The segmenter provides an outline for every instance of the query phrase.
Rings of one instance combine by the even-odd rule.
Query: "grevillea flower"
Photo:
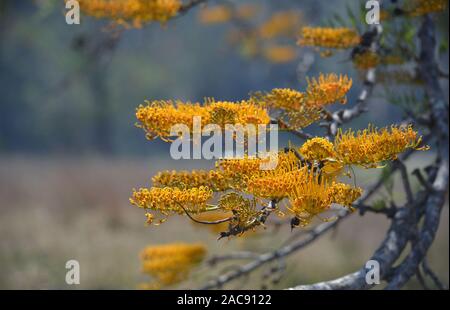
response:
[[[371,51],[367,51],[365,52],[356,54],[353,58],[353,63],[357,69],[366,70],[368,69],[373,68],[380,64],[381,60],[379,56],[375,53]]]
[[[338,102],[345,104],[346,102],[346,94],[350,89],[352,85],[352,80],[345,75],[327,74],[320,74],[318,78],[314,78],[308,79],[307,96],[307,104],[311,106],[321,106]]]
[[[235,178],[239,178],[250,175],[256,173],[260,170],[260,166],[263,160],[263,159],[256,157],[251,157],[245,156],[244,158],[238,159],[226,159],[220,160],[216,162],[216,167],[222,169],[227,175],[231,175]]]
[[[301,165],[297,156],[294,151],[289,150],[291,151],[285,151],[281,152],[281,150],[278,154],[278,166],[273,170],[280,173],[284,173],[296,170],[302,168],[300,165]],[[266,173],[268,172],[263,172]]]
[[[358,187],[353,187],[344,183],[340,183],[334,182],[327,190],[330,197],[331,202],[334,203],[351,208],[354,202],[360,197],[362,193],[362,189]]]
[[[276,168],[272,170],[262,171],[258,173],[254,173],[246,178],[245,179],[246,188],[242,190],[253,195],[256,197],[270,199],[281,199],[287,197],[291,194],[296,183],[301,182],[309,175],[308,167],[304,166],[297,156],[292,150],[287,152],[280,152],[278,156],[278,164]]]
[[[229,178],[229,188],[237,190],[241,190],[246,188],[247,184],[247,178],[252,175],[260,172],[261,158],[247,157],[247,156],[241,159],[228,159],[220,160],[216,162],[216,168]]]
[[[345,75],[327,74],[323,74],[321,73],[318,78],[308,78],[307,80],[308,84],[306,92],[302,92],[287,88],[276,88],[264,95],[256,94],[255,100],[260,102],[269,107],[283,109],[290,112],[305,112],[309,109],[319,111],[323,106],[337,102],[346,103],[346,95],[352,85],[352,80]]]
[[[399,65],[404,63],[405,61],[401,56],[397,55],[389,55],[381,56],[371,51],[367,51],[360,53],[356,54],[353,58],[353,63],[357,69],[365,70],[376,67],[381,64],[382,65]]]
[[[259,6],[252,4],[245,4],[241,5],[237,5],[232,7],[225,5],[205,6],[199,13],[197,17],[199,22],[206,25],[219,24],[225,23],[233,19],[242,20],[249,20],[255,17],[259,10]]]
[[[411,126],[400,127],[396,126],[392,126],[389,128],[383,128],[379,130],[373,126],[369,126],[369,128],[355,132],[351,130],[344,132],[340,130],[337,135],[335,141],[335,150],[340,160],[346,164],[354,164],[369,167],[373,167],[386,160],[395,160],[399,154],[409,149],[424,150],[428,147],[419,148],[422,139],[417,132],[413,130]]]
[[[294,214],[296,218],[300,220],[300,226],[305,226],[309,224],[314,217],[322,213],[330,208],[332,202],[327,190],[327,183],[315,176],[311,175],[302,182],[297,182],[292,193],[289,198],[289,205],[288,209]]]
[[[146,133],[147,138],[151,140],[157,137],[164,139],[168,139],[170,136],[170,132],[172,127],[177,124],[186,124],[192,131],[193,125],[193,120],[194,116],[199,116],[206,119],[209,117],[209,113],[201,106],[197,103],[184,103],[180,101],[173,102],[169,100],[170,101],[157,101],[147,102],[147,106],[141,105],[136,109],[136,117],[138,121],[137,127],[143,128]]]
[[[357,187],[353,187],[347,184],[335,182],[331,183],[331,185],[324,179],[311,174],[302,181],[304,182],[297,182],[294,187],[294,189],[289,197],[289,205],[288,210],[294,213],[296,218],[300,220],[300,226],[307,226],[315,216],[318,216],[329,209],[333,203],[339,204],[345,207],[352,209],[353,204],[361,195],[362,189]]]
[[[380,12],[380,21],[388,21],[392,16],[391,12],[390,12],[387,10],[381,9]]]
[[[274,88],[261,99],[269,107],[274,108],[278,108],[286,110],[291,111],[299,110],[305,103],[306,94],[293,89],[285,88]]]
[[[217,6],[208,7],[204,7],[203,9],[199,11],[198,18],[199,22],[203,24],[219,24],[224,23],[228,21],[232,18],[233,14],[232,10],[229,6],[221,5],[215,5]]]
[[[306,160],[311,161],[322,161],[328,158],[336,158],[336,153],[335,153],[333,144],[328,140],[324,138],[318,137],[314,137],[316,138],[309,139],[301,146],[299,150]]]
[[[302,166],[302,164],[299,159],[293,151],[286,152],[278,152],[278,163],[275,169],[271,170],[261,171],[254,172],[243,177],[244,182],[241,190],[260,198],[275,199],[280,199],[288,196],[292,189],[293,184],[302,179],[307,172],[307,168]]]
[[[300,182],[308,176],[308,171],[307,167],[303,167],[303,168],[283,173],[276,170],[268,172],[264,174],[254,176],[249,179],[247,183],[247,191],[257,197],[271,199],[283,199],[291,194],[296,183]]]
[[[266,47],[265,47],[263,51],[263,55],[265,59],[272,63],[285,63],[293,61],[297,56],[297,51],[293,47],[286,45],[270,45]]]
[[[266,110],[260,106],[251,101],[232,102],[208,100],[205,108],[208,112],[208,120],[210,123],[220,125],[223,129],[226,124],[240,124],[244,125],[251,124],[255,125],[262,124],[267,124],[270,122],[270,118]]]
[[[261,224],[258,220],[258,218],[261,212],[257,207],[255,200],[245,198],[239,194],[231,192],[223,195],[218,202],[218,206],[223,210],[232,212],[234,216],[230,222],[230,226],[234,229],[241,228],[238,230],[243,232],[247,230],[252,229]]]
[[[392,70],[379,70],[377,76],[377,81],[384,84],[388,85],[393,84],[403,84],[410,85],[423,84],[423,81],[419,77],[414,71],[403,68]]]
[[[354,30],[349,28],[338,28],[316,27],[304,27],[301,31],[301,36],[299,40],[298,39],[298,44],[304,46],[311,46],[327,48],[342,49],[350,48],[355,46],[360,43],[360,37],[358,33]]]
[[[232,179],[231,184],[233,189],[245,190],[249,179],[254,176],[267,176],[268,173],[283,173],[295,170],[299,168],[298,164],[298,160],[293,152],[275,152],[266,154],[266,157],[250,157],[246,156],[240,159],[224,159],[216,162],[216,168],[221,170],[228,177]],[[272,170],[261,170],[261,165],[274,160],[274,157],[277,157],[277,166]]]
[[[285,115],[286,119],[289,124],[289,128],[300,129],[308,126],[321,119],[322,118],[321,109],[304,105],[300,110],[294,111],[288,111]]]
[[[448,0],[412,0],[410,1],[405,1],[404,11],[406,11],[408,15],[413,16],[420,16],[432,13],[445,11],[448,5]]]
[[[274,14],[265,22],[259,27],[258,32],[260,37],[264,39],[271,39],[275,37],[285,36],[288,37],[295,36],[300,26],[301,16],[300,12],[296,11],[281,11]]]
[[[197,103],[186,103],[179,101],[173,102],[169,100],[165,101],[157,101],[147,102],[147,106],[141,105],[136,109],[137,126],[143,129],[146,133],[149,140],[159,137],[165,141],[169,141],[170,133],[173,126],[179,124],[184,124],[193,132],[194,117],[200,117],[203,126],[211,123],[219,125],[223,128],[227,124],[240,124],[244,126],[250,124],[256,125],[261,124],[269,124],[270,118],[265,108],[250,101],[233,102],[215,101],[212,99],[208,99],[203,106]]]
[[[316,166],[321,166],[320,170],[323,178],[328,182],[331,182],[335,180],[337,176],[341,175],[344,167],[344,163],[337,159],[337,154],[334,149],[334,145],[327,139],[319,137],[314,137],[316,138],[308,139],[299,149],[299,151],[306,161]]]
[[[179,283],[185,280],[189,275],[193,268],[203,261],[206,254],[206,247],[202,244],[173,243],[175,244],[170,244],[154,246],[150,246],[144,249],[141,254],[142,266],[142,272],[153,277],[154,282],[146,286],[142,286],[145,288],[161,288]]]
[[[322,111],[324,106],[337,102],[344,104],[346,103],[346,95],[352,85],[352,80],[345,75],[338,76],[334,74],[320,74],[318,78],[314,78],[308,79],[308,86],[306,92],[302,92],[287,88],[276,88],[267,94],[259,93],[255,94],[253,100],[258,102],[262,105],[274,109],[280,109],[284,112],[279,116],[288,123],[290,128],[303,128],[319,120],[323,117]]]
[[[261,8],[259,5],[250,3],[246,3],[236,7],[235,17],[241,20],[248,20],[252,19],[259,13]]]
[[[325,180],[329,182],[335,180],[340,174],[341,176],[345,165],[343,162],[337,159],[333,158],[327,158],[322,162],[323,166],[320,170]]]
[[[316,106],[310,106],[306,100],[307,94],[296,90],[285,88],[276,88],[265,94],[257,93],[255,95],[256,100],[263,105],[273,109],[280,109],[285,112],[280,116],[286,120],[291,128],[303,128],[313,123],[321,118],[321,109]]]
[[[134,190],[130,199],[131,204],[141,208],[159,213],[165,216],[173,214],[184,214],[185,210],[190,213],[197,214],[208,210],[207,201],[211,199],[213,195],[213,191],[207,187],[201,186],[197,188],[182,189],[175,187],[167,187],[161,188],[157,187],[153,187],[149,189],[145,188],[141,188],[138,190]],[[149,224],[151,223],[154,218],[153,214],[149,213],[147,217]],[[164,220],[159,221],[163,222]]]
[[[214,191],[223,191],[229,188],[232,179],[222,171],[218,170],[207,170],[177,171],[173,170],[171,171],[166,171],[160,172],[152,178],[154,186],[163,187],[177,187],[181,189],[198,187],[202,186],[206,186]]]
[[[131,22],[133,27],[141,27],[143,23],[154,21],[157,21],[163,23],[178,14],[178,12],[182,4],[180,0],[98,0],[79,0],[80,8],[84,14],[92,16],[96,18],[107,18],[119,23],[124,22]]]
[[[381,59],[381,63],[385,65],[399,65],[405,63],[405,59],[399,55],[386,55]]]

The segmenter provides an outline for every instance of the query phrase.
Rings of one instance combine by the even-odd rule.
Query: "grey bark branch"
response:
[[[367,70],[362,89],[359,95],[356,103],[354,107],[347,109],[339,110],[331,114],[327,119],[325,125],[327,128],[327,134],[329,138],[336,136],[338,129],[341,125],[350,121],[359,116],[363,113],[367,111],[367,102],[376,84],[376,68],[371,68]],[[374,35],[371,43],[369,49],[376,53],[378,49],[379,45],[379,39],[382,33],[383,29],[381,25],[375,25],[371,27],[368,34]]]
[[[256,259],[259,255],[259,254],[252,252],[243,251],[241,252],[236,252],[228,254],[218,256],[214,256],[209,259],[208,258],[207,264],[212,265],[210,266],[215,265],[223,261],[237,260]]]
[[[448,290],[448,288],[431,269],[428,264],[427,258],[425,257],[422,262],[422,266],[425,274],[429,276],[433,281],[437,288],[441,290]]]
[[[249,273],[257,269],[267,263],[288,255],[306,246],[331,229],[342,219],[348,216],[348,211],[344,211],[339,214],[339,219],[333,222],[322,224],[308,234],[306,238],[283,247],[273,252],[269,252],[261,255],[255,260],[232,271],[228,273],[224,274],[209,282],[199,289],[206,289],[221,288],[223,285]]]
[[[406,166],[404,164],[401,160],[397,160],[396,163],[399,167],[403,185],[405,191],[408,204],[412,205],[414,200],[413,195]]]
[[[439,223],[441,210],[446,200],[448,183],[448,140],[449,136],[448,127],[448,106],[438,80],[438,68],[435,57],[435,50],[436,42],[433,22],[430,17],[426,16],[419,32],[419,38],[421,42],[421,53],[419,61],[420,72],[425,82],[425,89],[430,100],[430,105],[435,126],[434,131],[437,135],[439,148],[439,166],[436,176],[432,181],[433,191],[420,192],[424,198],[415,200],[414,208],[403,208],[398,211],[393,221],[385,239],[372,258],[380,263],[381,278],[389,278],[387,289],[399,289],[416,273],[420,264],[425,258],[426,254],[434,239]],[[353,273],[334,280],[310,285],[300,285],[292,289],[367,289],[372,287],[365,282],[366,271],[364,267]],[[418,221],[413,213],[423,204],[425,205],[425,219],[422,227],[410,253],[398,267],[393,268],[393,265],[402,252],[409,240],[413,237],[411,233],[414,229]]]
[[[448,147],[449,132],[448,125],[448,104],[446,103],[444,94],[439,83],[439,68],[436,61],[435,52],[436,47],[435,26],[430,16],[425,16],[420,29],[419,34],[421,49],[419,61],[419,67],[421,76],[425,83],[425,90],[430,99],[430,105],[435,126],[434,130],[438,137],[439,157],[440,163],[436,178],[432,185],[433,189],[429,196],[425,205],[425,220],[416,242],[411,252],[398,268],[392,280],[387,287],[389,289],[397,289],[402,287],[409,279],[419,267],[420,263],[424,260],[428,250],[432,243],[439,225],[441,211],[446,199],[449,178]]]

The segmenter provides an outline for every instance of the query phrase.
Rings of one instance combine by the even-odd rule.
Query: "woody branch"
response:
[[[439,83],[438,67],[435,56],[436,41],[434,24],[430,16],[425,16],[418,35],[421,47],[419,62],[420,74],[425,83],[425,89],[429,99],[433,119],[431,131],[436,134],[436,142],[438,146],[438,156],[436,160],[434,169],[430,169],[427,182],[432,185],[432,190],[425,189],[417,193],[413,203],[409,202],[397,212],[385,239],[375,253],[372,258],[380,262],[381,277],[388,282],[387,289],[400,289],[413,275],[418,272],[420,264],[424,262],[428,250],[434,239],[439,223],[441,211],[446,199],[448,183],[448,105]],[[308,285],[299,285],[291,289],[366,289],[372,287],[365,282],[366,268],[361,268],[360,270],[334,280]],[[398,266],[393,266],[396,261],[409,241],[413,242],[412,248],[408,255]],[[424,218],[424,223],[418,233],[416,228],[421,218]],[[403,181],[407,183],[407,176],[403,175]]]

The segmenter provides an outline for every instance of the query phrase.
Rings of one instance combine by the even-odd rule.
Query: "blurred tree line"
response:
[[[230,47],[224,38],[224,29],[228,26],[202,27],[196,20],[196,9],[164,26],[153,24],[138,30],[127,30],[122,32],[106,31],[108,23],[81,16],[81,25],[69,25],[65,23],[63,1],[52,0],[19,1],[1,0],[0,8],[0,153],[17,152],[45,153],[49,152],[66,153],[83,153],[96,152],[108,154],[152,153],[163,147],[160,143],[149,145],[141,142],[145,138],[133,127],[135,107],[147,99],[176,99],[200,101],[206,96],[226,100],[239,100],[247,97],[249,92],[257,90],[268,90],[275,87],[301,87],[304,80],[295,74],[297,63],[283,64],[271,64],[259,59],[245,59]],[[305,1],[284,0],[264,2],[267,13],[297,6],[303,13],[303,17],[311,24],[321,24],[323,19],[346,9],[346,3],[356,4],[356,1],[339,1],[330,9],[328,1]],[[349,61],[343,57],[342,63],[337,64],[329,59],[316,59],[307,75],[313,75],[319,72],[334,72],[356,75]],[[378,111],[369,116],[369,121],[378,119],[383,121],[382,125],[393,122],[401,113],[384,104],[381,97]],[[357,93],[351,93],[349,99],[350,104]],[[362,118],[361,124],[367,123],[368,119]]]

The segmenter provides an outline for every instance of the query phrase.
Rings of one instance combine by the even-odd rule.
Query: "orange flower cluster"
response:
[[[352,209],[352,204],[362,195],[362,189],[357,187],[352,187],[349,185],[342,183],[332,183],[330,187],[327,182],[314,176],[310,176],[301,182],[297,182],[295,187],[289,198],[290,205],[289,210],[294,213],[299,222],[299,226],[305,226],[309,224],[314,217],[318,217],[323,220],[328,220],[319,217],[321,214],[329,209],[333,203],[337,203]]]
[[[303,107],[306,100],[306,94],[302,92],[295,90],[287,88],[275,88],[263,98],[269,107],[283,109],[289,111],[298,111]]]
[[[142,272],[151,276],[154,280],[154,282],[141,285],[141,288],[154,289],[158,289],[163,288],[177,284],[187,279],[193,268],[202,262],[206,254],[206,247],[202,244],[173,243],[175,244],[170,244],[154,246],[150,246],[144,249],[141,254],[142,266]]]
[[[236,6],[222,5],[206,6],[202,8],[199,12],[197,17],[199,22],[206,25],[211,24],[221,24],[229,21],[233,19],[244,21],[249,20],[255,17],[259,10],[259,6],[252,4],[244,4]]]
[[[270,122],[270,118],[266,110],[250,100],[248,101],[243,100],[243,101],[237,103],[224,101],[208,101],[205,107],[209,117],[206,119],[206,123],[218,124],[223,128],[227,124],[241,124],[243,125],[252,124],[256,125],[261,124],[267,124]]]
[[[405,61],[401,56],[397,55],[389,55],[381,56],[374,52],[370,51],[366,51],[361,53],[354,55],[352,60],[354,65],[357,69],[366,70],[376,67],[380,65],[399,65],[404,63]]]
[[[285,45],[275,45],[273,44],[268,46],[263,49],[263,55],[265,59],[272,63],[286,63],[290,62],[296,58],[297,56],[297,52],[295,48],[291,46]]]
[[[420,147],[422,137],[410,126],[401,127],[395,126],[388,128],[377,129],[371,125],[366,129],[355,132],[351,129],[345,132],[340,130],[333,144],[326,139],[318,137],[306,141],[299,150],[302,155],[309,161],[330,161],[330,163],[339,162],[341,167],[345,165],[358,165],[369,168],[377,166],[384,161],[391,160],[395,160],[399,154],[411,148],[417,150],[427,150],[429,147]],[[335,164],[336,167],[340,166]]]
[[[309,105],[321,106],[334,103],[339,102],[343,104],[346,103],[346,95],[350,89],[352,85],[352,80],[345,75],[328,74],[326,75],[320,74],[318,79],[313,78],[308,81],[308,86],[306,91],[307,95],[307,100]]]
[[[298,44],[302,46],[311,46],[327,48],[332,49],[345,49],[353,47],[359,44],[361,40],[359,34],[355,30],[348,28],[340,28],[318,27],[304,27],[301,31],[301,35],[299,41],[298,39]]]
[[[208,187],[201,186],[197,188],[182,189],[175,187],[165,187],[161,188],[157,187],[153,187],[149,189],[145,188],[141,188],[138,190],[134,190],[129,202],[133,205],[146,210],[150,210],[155,213],[146,212],[147,224],[152,224],[155,219],[154,213],[160,214],[164,217],[159,220],[158,224],[165,222],[165,217],[173,214],[183,214],[187,212],[194,214],[200,213],[209,210],[207,203],[212,197],[213,193]]]
[[[148,139],[151,140],[158,137],[166,141],[170,141],[171,129],[178,124],[185,124],[193,133],[194,129],[194,117],[200,117],[202,125],[213,124],[217,124],[223,127],[227,124],[240,124],[244,126],[248,124],[267,124],[271,121],[266,110],[258,105],[251,101],[232,102],[208,100],[202,106],[198,103],[192,104],[179,101],[173,102],[169,100],[167,101],[159,101],[147,102],[147,106],[141,105],[136,109],[137,126],[145,131]]]
[[[362,189],[337,181],[340,176],[349,175],[343,169],[349,165],[357,165],[367,168],[379,167],[384,161],[395,160],[399,154],[409,149],[426,150],[428,147],[420,147],[421,138],[411,126],[401,127],[395,126],[379,129],[369,125],[369,128],[356,132],[349,130],[345,132],[339,131],[334,143],[324,138],[317,137],[307,140],[300,148],[271,154],[267,158],[247,157],[240,159],[223,159],[216,162],[216,168],[210,171],[195,170],[191,172],[183,171],[161,172],[153,178],[154,187],[147,189],[143,188],[134,192],[130,200],[133,205],[165,216],[188,213],[201,219],[211,219],[211,211],[218,212],[222,219],[228,214],[227,226],[241,233],[253,229],[262,224],[259,220],[263,211],[258,208],[258,203],[268,200],[283,201],[287,202],[287,210],[291,212],[301,226],[307,225],[313,218],[330,209],[332,204],[337,204],[351,209],[353,204],[362,195]],[[278,165],[272,170],[261,170],[261,164],[271,156],[278,156]],[[213,190],[220,195],[216,205],[208,204],[213,198]],[[154,221],[154,215],[147,212],[148,223]],[[250,194],[254,199],[246,198]]]
[[[294,47],[282,44],[281,39],[290,38],[295,38],[301,25],[301,15],[300,11],[277,11],[262,22],[255,20],[259,11],[259,6],[251,4],[244,4],[242,5],[224,5],[206,6],[199,12],[198,17],[199,22],[203,24],[222,24],[229,21],[235,21],[238,26],[231,28],[228,34],[228,40],[230,44],[238,46],[241,53],[247,57],[260,57],[272,63],[277,64],[288,63],[292,61],[297,57],[297,53]]]
[[[167,101],[157,101],[147,102],[147,105],[140,105],[136,111],[136,117],[139,123],[136,126],[143,129],[146,133],[146,137],[150,140],[160,137],[162,139],[169,139],[172,127],[177,124],[184,124],[193,129],[193,116],[208,117],[209,113],[197,103],[193,104],[188,102],[186,103],[179,101],[173,102],[169,100]]]
[[[224,23],[230,20],[233,16],[233,12],[231,8],[227,6],[223,5],[218,5],[210,7],[206,7],[199,11],[198,18],[199,21],[203,24],[219,24]]]
[[[253,99],[270,108],[279,109],[285,111],[282,115],[292,128],[303,128],[317,121],[322,118],[322,108],[327,105],[337,102],[344,104],[346,103],[346,96],[352,85],[352,80],[344,75],[337,76],[336,74],[320,74],[318,78],[308,79],[308,85],[306,91],[302,92],[286,88],[277,88],[266,94],[256,93]]]
[[[404,9],[408,15],[413,16],[420,16],[432,13],[445,11],[448,5],[448,0],[412,0],[404,2],[406,3]]]
[[[258,221],[258,217],[262,214],[262,211],[257,209],[257,204],[255,199],[248,199],[236,193],[231,192],[223,195],[220,199],[218,205],[221,210],[232,212],[234,215],[229,223],[229,227],[235,228],[243,228],[254,231],[256,227],[262,224]],[[244,233],[244,229],[241,229],[240,237]]]
[[[316,137],[306,141],[299,149],[299,152],[303,155],[306,160],[311,161],[322,161],[328,158],[335,158],[336,154],[334,150],[333,144],[326,139],[320,137]]]
[[[271,171],[267,173],[259,175],[255,175],[249,178],[247,185],[247,191],[255,196],[268,199],[281,199],[286,197],[294,188],[296,183],[301,182],[301,180],[308,176],[308,171],[307,167],[304,167],[300,169],[296,169],[287,172]]]
[[[359,165],[367,167],[373,167],[384,161],[391,160],[395,160],[399,154],[409,149],[423,150],[427,150],[427,147],[418,147],[421,143],[422,139],[414,129],[410,126],[403,127],[391,126],[391,128],[384,128],[380,130],[371,126],[369,128],[356,132],[349,130],[345,132],[339,131],[335,141],[335,149],[341,161],[346,164],[350,164]]]
[[[198,187],[205,186],[215,191],[223,191],[229,188],[231,180],[229,176],[221,171],[215,170],[206,171],[204,170],[182,171],[173,171],[168,171],[160,172],[155,176],[152,179],[154,185],[160,187],[177,187],[181,189],[192,188]]]
[[[296,34],[301,24],[301,16],[300,12],[296,11],[280,11],[272,15],[269,19],[259,26],[258,31],[260,37],[264,39],[271,39],[282,36],[285,37],[294,37]]]
[[[171,18],[177,15],[182,3],[180,0],[79,0],[81,10],[86,14],[98,18],[103,18],[110,19],[118,23],[126,23],[130,22],[133,27],[139,28],[144,23],[155,21],[163,23],[167,21]]]
[[[356,54],[353,58],[353,63],[357,69],[365,70],[376,67],[381,61],[380,57],[375,53],[370,51],[367,51],[362,53]]]
[[[414,71],[410,70],[406,68],[398,68],[400,69],[388,70],[379,70],[377,79],[380,83],[388,85],[395,83],[396,84],[403,84],[407,85],[409,84],[413,85],[418,84],[422,84],[423,82]]]
[[[261,9],[259,5],[250,3],[245,3],[236,7],[235,14],[236,17],[241,20],[247,21],[252,19],[255,18],[260,11]]]

